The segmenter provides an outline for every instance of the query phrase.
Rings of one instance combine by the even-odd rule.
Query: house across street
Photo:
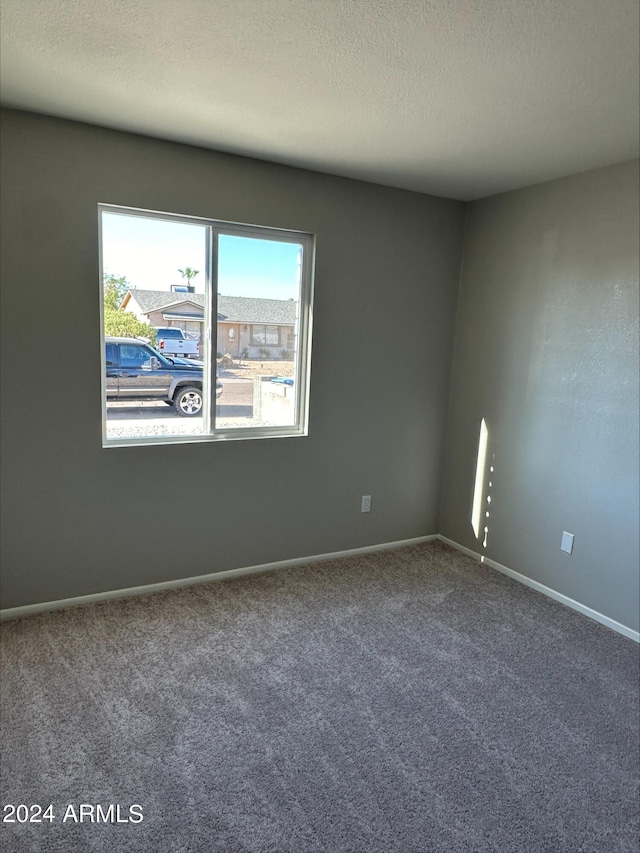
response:
[[[298,302],[292,299],[282,300],[219,295],[217,320],[218,352],[236,357],[282,359],[293,360],[296,346],[295,329]],[[142,322],[147,322],[156,328],[173,326],[181,329],[189,337],[199,340],[203,329],[205,304],[204,295],[193,292],[160,291],[131,288],[125,295],[121,308],[134,314]]]

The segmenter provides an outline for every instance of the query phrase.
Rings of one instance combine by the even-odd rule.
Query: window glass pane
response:
[[[253,325],[252,328],[251,344],[254,346],[263,346],[266,342],[266,327],[263,325]]]
[[[265,336],[267,345],[274,346],[280,346],[279,326],[267,326]]]
[[[150,365],[150,359],[151,353],[141,346],[129,345],[122,344],[120,347],[120,367],[138,367],[145,364]]]
[[[295,344],[300,324],[301,272],[303,246],[299,243],[221,233],[218,239],[218,350],[221,356],[219,371],[224,390],[217,407],[216,428],[225,430],[252,427],[294,426],[297,418],[296,384],[299,360]]]
[[[184,333],[186,322],[181,316],[194,317],[197,329],[205,320],[205,288],[207,276],[207,226],[165,218],[102,211],[103,306],[106,365],[105,387],[106,403],[105,440],[115,440],[204,434],[210,431],[207,405],[207,375],[198,342]],[[119,353],[119,364],[113,357],[117,349]],[[168,339],[159,337],[164,330]]]

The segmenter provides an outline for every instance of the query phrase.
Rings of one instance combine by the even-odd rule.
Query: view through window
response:
[[[306,430],[312,289],[313,237],[308,234],[104,206],[100,207],[101,276],[103,376],[103,436],[105,445],[201,439],[305,434]]]

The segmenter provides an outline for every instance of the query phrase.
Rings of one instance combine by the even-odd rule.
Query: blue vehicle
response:
[[[179,416],[190,417],[201,415],[203,407],[203,362],[195,363],[187,359],[174,359],[164,356],[149,344],[135,338],[105,337],[106,372],[106,396],[108,401],[161,401],[174,407]],[[222,393],[222,383],[216,379],[216,400]]]

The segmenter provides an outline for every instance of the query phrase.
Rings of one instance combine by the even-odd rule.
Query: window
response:
[[[102,334],[103,446],[303,435],[307,433],[314,239],[310,234],[118,207],[99,205],[100,229]]]
[[[119,348],[120,355],[119,366],[122,368],[132,368],[145,367],[150,370],[151,362],[151,351],[147,348],[141,345],[130,345],[122,344]]]
[[[251,342],[252,346],[279,346],[280,342],[279,327],[266,325],[252,325],[251,330]]]

